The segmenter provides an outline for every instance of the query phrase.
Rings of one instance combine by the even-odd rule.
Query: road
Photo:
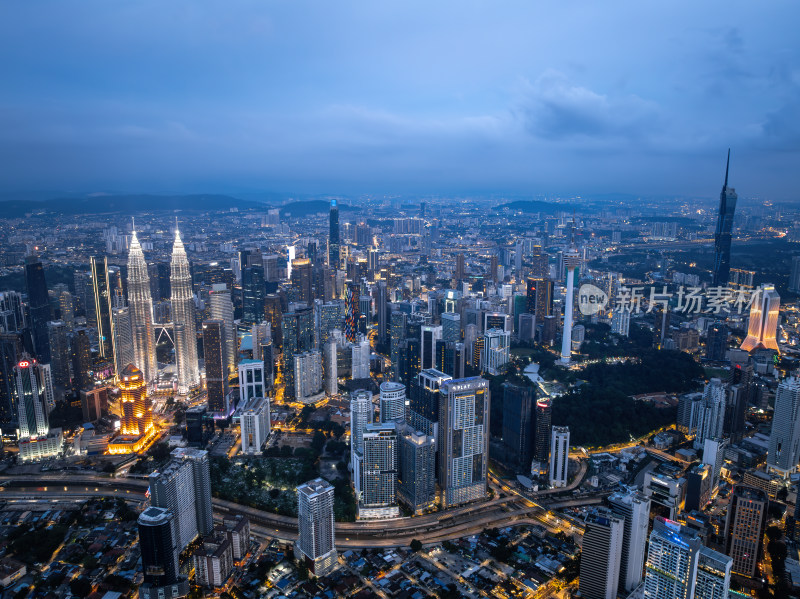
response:
[[[426,543],[439,542],[477,534],[489,527],[501,528],[509,525],[534,524],[543,526],[552,532],[566,529],[553,524],[549,510],[518,494],[472,504],[450,510],[415,517],[378,521],[364,521],[336,524],[337,546],[344,548],[408,546],[413,538],[418,538]],[[65,474],[38,475],[34,481],[24,476],[0,476],[0,500],[49,499],[76,499],[97,496],[115,496],[141,502],[149,485],[144,480],[107,478],[99,476],[72,476]],[[254,535],[291,541],[297,538],[297,519],[271,513],[215,498],[212,502],[216,516],[241,514],[249,517]],[[590,503],[591,499],[585,498],[568,501]]]

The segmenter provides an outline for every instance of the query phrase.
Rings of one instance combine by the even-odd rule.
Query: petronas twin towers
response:
[[[179,393],[184,394],[200,383],[196,343],[196,330],[192,284],[188,260],[177,226],[171,262],[171,296],[174,339]],[[153,321],[153,307],[148,270],[141,246],[134,230],[128,258],[128,291],[136,366],[140,368],[148,382],[152,382],[157,376],[156,345]]]

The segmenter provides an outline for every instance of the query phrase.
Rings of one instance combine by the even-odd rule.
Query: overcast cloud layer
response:
[[[796,200],[800,167],[800,3],[795,1],[671,2],[545,2],[519,1],[404,2],[204,1],[197,0],[38,2],[7,0],[0,4],[0,191],[51,189],[171,192],[462,193],[521,194],[626,193],[715,196],[722,182],[726,148],[732,146],[731,182],[743,196]]]

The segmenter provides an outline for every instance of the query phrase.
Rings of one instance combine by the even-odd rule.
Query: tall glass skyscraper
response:
[[[112,322],[111,317],[111,297],[109,281],[107,259],[93,256],[90,260],[90,264],[93,287],[99,352],[101,357],[108,359],[112,358],[113,354]]]
[[[172,256],[170,281],[171,293],[172,314],[175,338],[175,350],[179,393],[186,394],[192,388],[198,386],[199,380],[195,315],[195,306],[193,296],[191,275],[185,250],[177,227]]]
[[[25,261],[25,276],[34,348],[39,362],[50,363],[50,352],[47,323],[54,319],[49,299],[47,286],[42,263],[36,256],[28,256]]]
[[[724,184],[720,196],[720,201],[717,224],[715,234],[715,256],[712,286],[727,286],[730,274],[730,254],[733,220],[738,196],[733,188],[728,186],[728,181],[730,150],[728,150],[728,154]]]
[[[153,380],[157,376],[156,347],[153,323],[153,309],[149,275],[143,252],[135,231],[133,231],[128,261],[128,294],[136,365],[142,372],[147,383]]]
[[[328,253],[328,263],[331,268],[339,268],[340,252],[339,214],[337,200],[333,199],[330,206],[329,236]]]

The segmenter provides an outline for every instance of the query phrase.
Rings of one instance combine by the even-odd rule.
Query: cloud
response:
[[[589,139],[611,143],[620,140],[645,139],[656,129],[660,129],[661,115],[657,104],[645,100],[635,95],[610,97],[574,83],[559,71],[547,70],[532,84],[527,84],[525,94],[515,112],[522,117],[526,128],[533,136],[552,141]]]

